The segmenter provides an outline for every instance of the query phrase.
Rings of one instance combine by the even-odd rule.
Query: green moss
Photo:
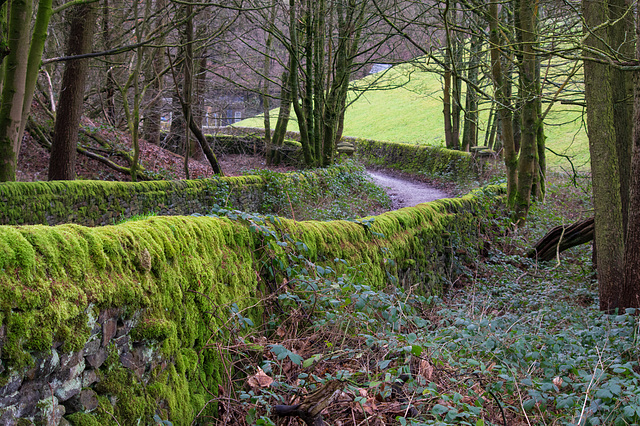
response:
[[[81,412],[77,412],[72,414],[65,417],[73,426],[103,426],[104,424],[97,420],[93,415],[86,413]]]

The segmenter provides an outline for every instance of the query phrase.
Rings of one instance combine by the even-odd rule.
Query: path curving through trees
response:
[[[434,188],[423,182],[404,179],[396,177],[381,171],[373,171],[369,170],[368,173],[376,185],[386,189],[392,201],[393,209],[414,206],[421,203],[432,201],[443,198],[450,198],[450,195],[440,190]]]

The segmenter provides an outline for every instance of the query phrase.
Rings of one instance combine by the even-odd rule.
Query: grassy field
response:
[[[444,145],[444,133],[441,77],[437,74],[417,71],[414,67],[406,66],[397,66],[390,70],[382,77],[378,74],[367,77],[354,83],[354,87],[372,87],[356,96],[357,90],[350,93],[351,104],[346,112],[344,135],[371,139],[442,146]],[[545,120],[548,147],[557,153],[570,156],[575,166],[582,170],[588,169],[589,165],[588,143],[583,123],[582,107],[572,105],[562,105],[556,103]],[[547,151],[549,165],[553,170],[571,169],[568,161]],[[487,102],[481,114],[479,144],[483,144],[489,106]],[[263,127],[261,116],[240,121],[236,126]],[[298,130],[294,119],[289,126],[289,130]],[[277,111],[273,111],[272,117],[277,117]]]

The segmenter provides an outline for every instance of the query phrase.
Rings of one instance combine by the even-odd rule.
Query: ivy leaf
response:
[[[437,415],[445,415],[449,410],[449,408],[440,404],[436,404],[432,409],[431,412]]]

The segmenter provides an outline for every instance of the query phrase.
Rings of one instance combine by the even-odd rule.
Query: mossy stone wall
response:
[[[10,182],[0,183],[0,225],[16,225],[39,224],[53,225],[71,223],[93,226],[109,225],[133,216],[151,213],[166,215],[207,214],[215,204],[222,205],[245,211],[259,211],[263,205],[263,195],[267,186],[266,177],[254,176],[242,176],[179,181],[123,182],[85,181],[28,182]],[[452,179],[473,178],[475,174],[473,158],[467,153],[431,147],[354,139],[359,157],[369,164],[421,174],[447,176]],[[234,147],[233,139],[241,146],[249,136],[219,136],[219,143]],[[325,173],[321,169],[316,173]]]
[[[259,299],[265,290],[259,286],[260,259],[269,256],[259,234],[252,233],[250,223],[208,217],[160,216],[114,226],[88,227],[143,213],[175,214],[207,213],[213,204],[228,204],[244,210],[258,210],[265,181],[259,176],[188,181],[127,183],[82,181],[78,182],[0,183],[0,222],[19,226],[0,226],[0,424],[59,424],[92,425],[115,424],[153,424],[154,414],[177,425],[190,424],[200,410],[202,415],[213,415],[217,405],[208,403],[224,377],[224,361],[211,343],[240,330],[234,327],[230,310],[233,304],[257,325],[263,319]],[[501,203],[500,188],[490,194],[479,193],[453,200],[442,200],[379,215],[370,226],[348,221],[316,222],[279,221],[275,229],[306,243],[309,258],[341,272],[343,264],[333,259],[348,259],[350,266],[366,265],[362,270],[366,280],[378,288],[391,284],[417,287],[417,291],[437,293],[461,264],[453,249],[482,244],[478,232],[484,217]],[[412,170],[412,148],[380,146],[364,140],[358,148],[372,158],[382,157],[384,165]],[[24,224],[55,224],[70,222],[80,223],[49,226]],[[413,162],[419,170],[422,158]]]
[[[472,155],[466,152],[422,145],[386,142],[353,138],[343,138],[355,144],[356,148],[356,153],[365,163],[381,167],[430,176],[447,177],[451,179],[473,179],[477,175],[478,167]]]
[[[215,404],[207,404],[223,379],[224,364],[213,342],[241,330],[232,326],[230,306],[235,303],[244,315],[260,325],[262,312],[258,301],[264,289],[259,287],[260,259],[275,254],[267,253],[260,234],[251,231],[251,223],[223,218],[178,216],[158,217],[118,225],[92,228],[78,225],[0,227],[0,423],[15,424],[21,419],[52,422],[68,421],[75,425],[113,424],[112,415],[122,424],[153,424],[154,414],[177,425],[189,425],[200,410],[207,407],[202,414],[214,415]],[[333,259],[346,259],[351,266],[366,265],[362,270],[366,280],[379,289],[389,284],[416,285],[415,291],[438,293],[459,262],[452,249],[482,244],[477,232],[485,216],[501,202],[499,197],[482,193],[451,200],[441,200],[382,214],[370,226],[348,221],[314,222],[278,221],[275,231],[306,243],[308,258],[340,271],[344,264]]]
[[[238,209],[254,211],[260,207],[265,186],[264,178],[255,176],[245,176],[176,181],[126,182],[85,181],[23,182],[10,182],[0,183],[0,225],[43,224],[52,225],[66,223],[75,223],[89,226],[108,225],[122,219],[151,212],[161,215],[174,215],[198,213],[208,213],[214,204],[224,205],[228,204]]]

